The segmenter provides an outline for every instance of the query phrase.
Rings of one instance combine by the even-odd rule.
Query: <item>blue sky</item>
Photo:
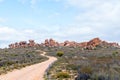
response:
[[[13,0],[0,0],[0,47],[6,47],[9,43],[24,40],[34,39],[37,42],[41,42],[45,40],[43,39],[49,38],[53,38],[58,41],[70,40],[79,41],[79,42],[89,40],[95,37],[99,37],[104,40],[111,41],[120,42],[120,36],[119,38],[120,30],[120,0]]]

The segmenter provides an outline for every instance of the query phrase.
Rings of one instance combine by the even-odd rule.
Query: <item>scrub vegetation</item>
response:
[[[47,58],[40,55],[40,52],[37,52],[36,49],[32,48],[17,48],[15,49],[0,49],[0,74],[7,73],[8,71],[12,71],[14,69],[19,69],[26,66],[41,62],[47,60]]]

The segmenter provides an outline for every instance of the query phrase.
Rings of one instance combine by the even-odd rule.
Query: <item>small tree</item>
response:
[[[60,57],[64,55],[64,52],[62,51],[58,51],[57,54],[58,57]]]

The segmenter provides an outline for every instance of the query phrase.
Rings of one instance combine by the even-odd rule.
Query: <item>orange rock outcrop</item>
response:
[[[109,43],[105,41],[100,40],[102,39],[96,38],[95,38],[87,42],[83,42],[79,43],[74,41],[67,41],[69,40],[62,42],[64,43],[60,43],[56,41],[51,38],[52,39],[47,39],[43,42],[45,43],[41,43],[39,44],[34,42],[36,41],[32,40],[29,40],[28,44],[26,41],[22,41],[10,44],[9,47],[10,48],[20,48],[31,47],[38,46],[53,47],[57,47],[61,46],[62,48],[62,46],[71,47],[80,47],[85,49],[89,49],[90,50],[96,48],[98,46],[105,47],[109,47],[107,46],[112,47],[110,46],[115,47],[120,47],[118,43]]]

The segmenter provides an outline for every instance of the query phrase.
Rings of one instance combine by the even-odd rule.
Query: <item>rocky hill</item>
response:
[[[10,48],[18,48],[33,47],[39,46],[50,47],[61,47],[59,46],[63,47],[61,46],[72,47],[80,47],[84,49],[90,49],[88,50],[93,49],[95,49],[97,46],[102,47],[120,47],[118,43],[112,42],[114,43],[110,43],[106,41],[104,41],[98,38],[95,38],[89,41],[85,42],[80,42],[80,43],[73,41],[68,41],[68,40],[61,43],[58,42],[51,38],[52,39],[47,39],[42,43],[37,43],[33,40],[29,40],[28,44],[27,41],[22,41],[10,44],[9,47]]]

